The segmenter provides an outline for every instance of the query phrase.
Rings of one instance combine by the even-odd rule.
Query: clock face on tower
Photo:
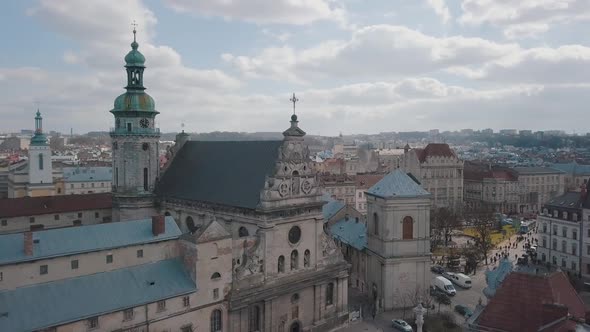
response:
[[[143,128],[148,128],[149,126],[149,120],[146,118],[142,118],[140,121],[140,126]]]

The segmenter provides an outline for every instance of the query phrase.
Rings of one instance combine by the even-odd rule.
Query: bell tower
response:
[[[155,214],[153,191],[159,175],[159,145],[160,131],[155,125],[155,116],[160,113],[155,110],[155,103],[152,97],[147,94],[143,85],[143,78],[145,58],[138,50],[138,44],[136,40],[136,31],[134,27],[132,49],[125,57],[127,78],[126,92],[116,98],[114,103],[114,107],[110,112],[115,116],[115,127],[110,129],[110,135],[112,140],[113,162],[113,221],[131,220],[150,217]]]
[[[42,117],[40,111],[37,110],[35,118],[35,132],[30,142],[29,151],[29,182],[27,186],[27,191],[26,195],[31,197],[42,196],[53,196],[55,188],[54,189],[52,167],[51,150],[47,138],[43,132],[42,127]]]

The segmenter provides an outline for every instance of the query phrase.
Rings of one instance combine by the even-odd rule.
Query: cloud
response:
[[[166,0],[165,4],[174,9],[180,12],[185,12],[203,16],[218,16],[230,20],[239,20],[259,24],[280,24],[303,25],[323,20],[343,22],[345,18],[345,10],[341,7],[336,5],[336,1],[324,0],[234,0],[230,1],[224,0]]]
[[[490,82],[513,83],[525,83],[549,85],[570,83],[574,84],[583,83],[590,83],[590,48],[579,45],[565,45],[557,48],[541,47],[522,50],[488,63],[476,69],[470,69],[466,67],[450,68],[449,72],[472,79],[483,80]]]
[[[292,82],[303,83],[322,77],[387,78],[432,73],[448,67],[478,65],[514,52],[521,48],[515,44],[501,44],[479,38],[471,38],[459,36],[447,37],[434,37],[402,26],[382,25],[373,25],[354,30],[349,40],[331,40],[303,50],[296,50],[290,47],[268,47],[255,56],[240,56],[225,54],[222,58],[233,65],[241,72],[249,77],[266,77],[277,80],[288,80]]]
[[[450,21],[451,17],[450,11],[444,0],[426,0],[426,4],[434,10],[435,14],[441,18],[442,22],[446,24]]]
[[[503,29],[505,36],[511,39],[529,37],[534,37],[549,30],[553,25],[590,20],[590,3],[586,0],[520,0],[516,1],[510,0],[463,0],[461,5],[462,13],[459,19],[459,23],[477,26],[484,24],[489,24]]]

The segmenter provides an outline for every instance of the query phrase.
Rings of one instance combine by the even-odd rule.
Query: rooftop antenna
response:
[[[290,97],[290,100],[293,104],[293,113],[295,116],[296,112],[295,114],[296,108],[296,104],[299,100],[296,96],[294,92],[291,99]]]

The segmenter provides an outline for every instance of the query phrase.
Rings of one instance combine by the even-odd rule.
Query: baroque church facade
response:
[[[221,330],[238,332],[261,331],[323,331],[345,324],[348,320],[348,265],[332,239],[323,229],[322,200],[318,179],[309,159],[309,151],[304,142],[305,133],[298,125],[297,115],[293,114],[289,126],[283,133],[284,139],[279,141],[210,142],[194,141],[184,132],[177,135],[176,143],[168,152],[168,162],[161,171],[159,164],[159,130],[155,125],[156,110],[154,101],[145,91],[143,80],[145,58],[138,50],[135,33],[132,49],[125,58],[127,75],[126,92],[117,98],[111,111],[115,118],[115,127],[111,131],[113,150],[113,221],[135,220],[163,214],[172,216],[185,235],[197,234],[212,224],[221,225],[220,234],[226,232],[231,235],[231,245],[217,245],[217,254],[186,253],[185,259],[210,260],[209,264],[216,264],[215,258],[231,253],[231,283],[223,289],[224,309],[228,319]]]

